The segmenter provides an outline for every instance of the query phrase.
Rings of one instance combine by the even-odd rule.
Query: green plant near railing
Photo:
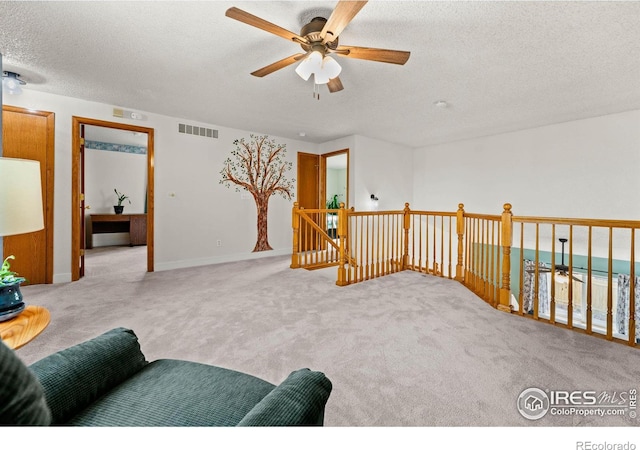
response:
[[[340,208],[338,199],[338,195],[337,194],[333,196],[331,200],[326,202],[326,205],[327,209],[338,209]]]
[[[0,285],[9,285],[26,281],[26,279],[22,277],[17,276],[18,274],[10,270],[10,266],[9,259],[15,259],[15,255],[10,255],[4,260],[0,269]]]

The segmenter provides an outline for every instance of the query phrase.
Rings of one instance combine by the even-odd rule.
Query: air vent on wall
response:
[[[199,136],[210,138],[218,138],[218,130],[202,127],[190,125],[179,123],[178,128],[179,133],[189,134]]]

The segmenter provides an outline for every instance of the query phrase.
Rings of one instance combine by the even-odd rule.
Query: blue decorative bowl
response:
[[[23,297],[20,288],[20,283],[23,281],[18,281],[10,284],[0,285],[0,313],[5,310],[17,305],[23,301]]]
[[[14,305],[0,312],[0,322],[7,321],[7,320],[11,319],[19,314],[24,310],[26,305],[22,302],[17,305]]]

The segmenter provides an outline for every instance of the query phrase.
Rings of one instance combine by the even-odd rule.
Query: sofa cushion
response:
[[[52,414],[52,424],[63,424],[91,404],[101,396],[139,371],[148,363],[142,353],[136,336],[133,331],[123,328],[116,328],[97,337],[82,343],[53,354],[31,365],[30,368],[36,375],[44,389],[47,402]]]
[[[332,390],[332,383],[323,373],[311,371],[307,369],[301,369],[290,374],[287,379],[273,390],[241,420],[238,426],[300,426],[323,425],[325,405]]]
[[[49,425],[51,421],[51,414],[46,402],[42,387],[34,375],[12,350],[0,341],[0,425]]]
[[[227,369],[194,362],[168,359],[162,359],[150,363],[143,369],[99,399],[69,421],[69,425],[90,426],[234,426],[276,386],[256,377]]]

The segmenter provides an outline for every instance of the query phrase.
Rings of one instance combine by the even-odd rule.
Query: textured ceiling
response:
[[[370,1],[340,35],[340,44],[411,51],[411,57],[404,66],[336,57],[342,68],[343,91],[330,95],[323,85],[319,101],[313,98],[312,82],[299,79],[291,65],[263,78],[251,77],[250,72],[300,51],[299,45],[224,16],[226,9],[233,5],[296,33],[314,16],[328,16],[337,2],[286,1],[112,2],[27,2],[1,1],[0,6],[0,51],[4,56],[4,69],[21,73],[31,89],[80,98],[197,121],[314,142],[322,142],[355,134],[416,147],[640,108],[640,2],[599,2],[377,1]],[[433,103],[444,99],[449,106],[440,109]]]

